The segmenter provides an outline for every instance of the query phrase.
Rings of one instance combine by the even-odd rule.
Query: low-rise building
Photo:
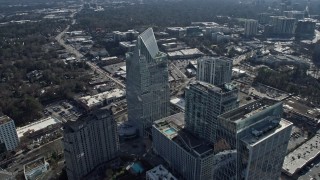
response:
[[[120,89],[114,89],[110,91],[108,91],[91,96],[87,96],[81,97],[77,100],[81,106],[82,105],[86,110],[88,110],[104,106],[105,105],[107,105],[118,100],[124,99],[125,97],[125,91]]]
[[[60,127],[61,122],[58,120],[50,116],[49,117],[42,119],[41,119],[37,121],[22,127],[17,128],[16,133],[17,131],[18,138],[20,138],[24,136],[29,136],[38,132],[44,130],[49,127]]]
[[[103,66],[107,66],[113,64],[120,63],[122,60],[119,58],[115,56],[111,57],[105,57],[100,59],[99,65]]]
[[[212,39],[214,42],[219,44],[220,43],[225,43],[230,41],[231,37],[230,35],[225,35],[225,34],[221,32],[216,32],[218,33],[212,33]]]
[[[139,35],[139,34],[140,33],[135,30],[129,30],[125,32],[115,31],[113,31],[114,37],[114,41],[118,42],[121,41],[133,40],[134,39]]]
[[[305,102],[299,97],[293,97],[284,101],[284,110],[289,118],[291,118],[295,119],[299,122],[303,122],[304,124],[308,124],[312,126],[313,127],[320,125],[320,109],[318,108],[313,108],[307,105],[307,102]]]
[[[200,57],[204,55],[200,50],[196,48],[191,48],[193,49],[185,49],[178,51],[169,52],[167,53],[169,58],[172,59],[189,59],[196,58]]]
[[[24,171],[25,179],[28,180],[34,180],[38,179],[41,175],[48,171],[49,167],[49,163],[45,161],[45,158],[43,157],[38,159],[37,159],[24,165]]]
[[[282,171],[287,174],[287,175],[292,176],[302,170],[304,166],[305,166],[320,155],[320,131],[318,131],[316,135],[312,138],[300,146],[292,152],[287,155],[284,160],[283,166],[282,167]]]
[[[159,165],[150,170],[146,172],[146,180],[179,180],[174,176],[162,165]]]
[[[120,47],[121,47],[127,51],[128,52],[132,52],[134,49],[136,45],[136,41],[121,41],[123,42],[119,42]]]
[[[167,27],[166,31],[172,36],[179,37],[184,37],[186,34],[186,28],[180,27]]]
[[[201,36],[203,35],[202,30],[200,27],[201,26],[188,26],[190,27],[186,27],[186,35],[189,36]]]

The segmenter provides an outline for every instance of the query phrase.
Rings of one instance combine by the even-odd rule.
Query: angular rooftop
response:
[[[155,58],[156,56],[159,52],[158,46],[155,38],[154,33],[152,28],[148,28],[148,29],[143,32],[143,33],[138,36],[138,42],[143,43],[147,49],[150,54],[152,58]]]

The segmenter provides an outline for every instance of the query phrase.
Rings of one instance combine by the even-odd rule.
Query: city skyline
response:
[[[238,1],[232,0],[162,0],[82,1],[3,0],[0,7],[0,179],[76,180],[80,179],[153,180],[163,179],[210,180],[320,180],[320,0],[281,0],[277,1],[255,0]]]

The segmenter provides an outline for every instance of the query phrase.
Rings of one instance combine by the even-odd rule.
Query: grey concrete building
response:
[[[167,55],[159,51],[155,37],[152,28],[150,28],[138,36],[137,44],[134,52],[126,54],[127,61],[126,64],[127,73],[126,90],[126,94],[128,106],[128,120],[137,127],[141,136],[151,131],[151,127],[153,122],[169,115],[169,95],[170,91],[169,87],[168,74]]]
[[[245,19],[245,30],[244,35],[248,37],[254,36],[257,35],[258,29],[258,21],[256,20],[251,19],[247,19],[246,21]]]
[[[223,114],[218,119],[218,126],[217,141],[215,145],[215,151],[218,155],[226,151],[228,155],[226,159],[215,165],[214,179],[221,180],[227,180],[231,179],[240,180],[254,180],[258,179],[263,180],[279,179],[281,174],[282,165],[285,157],[292,127],[292,123],[281,118],[283,110],[282,103],[266,99],[261,99]]]
[[[296,35],[296,37],[307,37],[311,38],[315,35],[316,23],[318,21],[311,19],[303,19],[305,20],[300,20],[297,22],[297,26],[295,31]]]
[[[238,94],[238,90],[235,84],[227,83],[223,85],[219,86],[215,86],[211,84],[200,81],[195,82],[190,84],[186,91],[186,96],[185,100],[186,104],[185,109],[185,114],[186,128],[195,135],[199,137],[204,138],[213,143],[215,142],[216,134],[216,130],[217,120],[218,116],[225,112],[233,109],[239,107]]]
[[[206,82],[215,85],[222,85],[222,84],[231,82],[232,72],[232,62],[233,61],[228,58],[224,57],[210,57],[206,56],[206,57],[199,58],[197,61],[197,80]]]
[[[79,180],[84,176],[92,171],[96,167],[117,157],[117,155],[119,148],[119,143],[117,131],[117,125],[114,119],[111,110],[105,109],[100,109],[88,115],[81,117],[76,121],[70,121],[65,124],[64,129],[63,141],[64,149],[64,153],[66,164],[66,169],[69,180]]]
[[[207,180],[212,178],[212,172],[214,156],[212,144],[204,140],[193,135],[184,128],[184,113],[179,113],[162,119],[155,122],[152,128],[153,145],[153,149],[155,153],[159,155],[168,163],[171,168],[175,170],[176,174],[180,174],[181,177],[177,177],[178,179],[195,180]]]
[[[272,21],[271,22],[271,23],[273,27],[273,34],[276,35],[293,35],[295,31],[296,21],[297,20],[293,18],[289,18],[282,16],[271,16]]]
[[[2,143],[3,146],[4,144],[5,150],[3,151],[8,151],[13,150],[19,145],[19,141],[15,125],[14,121],[9,117],[5,115],[4,115],[0,117],[0,147]]]

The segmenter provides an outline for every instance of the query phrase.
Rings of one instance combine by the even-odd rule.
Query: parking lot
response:
[[[82,110],[76,106],[74,102],[68,101],[60,101],[60,102],[47,106],[44,111],[45,115],[50,116],[52,116],[63,122],[71,121],[75,121],[78,117],[82,115]]]
[[[320,158],[317,159],[312,163],[304,169],[302,171],[302,175],[297,179],[300,180],[320,180]]]
[[[288,152],[292,151],[297,148],[297,147],[303,143],[308,140],[308,132],[306,131],[304,131],[300,128],[296,126],[293,126],[292,132],[290,138],[288,145]]]

